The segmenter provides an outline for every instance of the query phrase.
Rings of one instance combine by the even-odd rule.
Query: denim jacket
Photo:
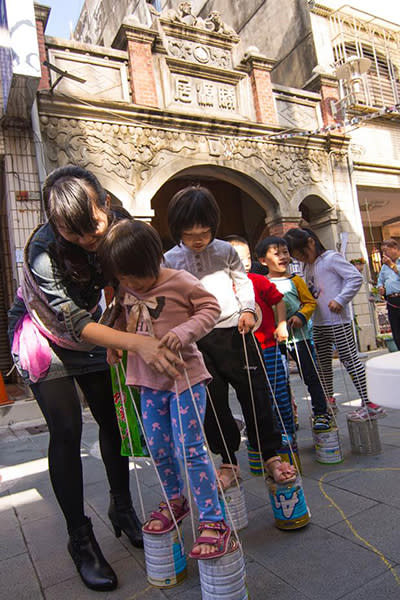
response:
[[[26,246],[26,261],[38,289],[45,301],[46,307],[54,314],[51,318],[51,323],[44,323],[50,331],[54,330],[55,335],[60,337],[59,332],[65,332],[65,337],[73,340],[83,350],[90,348],[80,337],[82,330],[89,322],[97,321],[100,315],[100,310],[96,310],[104,284],[104,280],[94,253],[81,252],[82,264],[82,273],[77,273],[76,278],[63,276],[54,251],[55,235],[50,223],[46,223],[36,230],[32,235]],[[27,312],[24,302],[17,294],[14,303],[9,312],[9,336],[11,341],[18,320]],[[23,296],[33,303],[38,299],[33,295],[29,295],[29,290]],[[65,348],[69,345],[59,344]],[[85,277],[81,276],[84,271]]]

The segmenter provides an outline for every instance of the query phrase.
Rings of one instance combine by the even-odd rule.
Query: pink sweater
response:
[[[131,322],[135,309],[138,314],[137,334],[152,335],[159,339],[169,331],[175,332],[182,344],[182,357],[185,363],[189,381],[191,386],[211,379],[195,342],[203,337],[213,329],[220,315],[220,307],[214,296],[207,292],[197,278],[183,270],[161,269],[161,275],[155,286],[147,292],[139,294],[126,288],[120,288],[120,301],[125,308],[126,322]],[[175,380],[156,372],[148,366],[138,354],[129,353],[128,357],[126,381],[128,385],[142,386],[161,391],[175,391]],[[176,382],[179,394],[189,388],[184,373]],[[146,315],[151,317],[146,321]]]

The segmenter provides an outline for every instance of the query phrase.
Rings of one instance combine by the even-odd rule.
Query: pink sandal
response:
[[[225,491],[229,488],[237,485],[237,482],[240,482],[240,478],[241,478],[239,466],[233,464],[227,463],[223,463],[217,471],[217,481],[219,486],[222,491]]]
[[[216,522],[201,522],[198,527],[199,534],[189,555],[190,558],[205,560],[217,558],[224,556],[228,551],[231,532],[230,528],[223,520]],[[195,553],[194,550],[199,544],[206,544],[214,546],[214,550],[206,554]],[[201,535],[204,529],[211,529],[217,532],[217,537],[205,536]]]
[[[286,464],[291,467],[291,474],[287,478],[283,479],[277,479],[274,474],[274,470],[273,466],[275,462],[280,464],[283,462],[280,456],[274,456],[267,460],[264,465],[266,475],[272,478],[276,483],[281,484],[290,484],[295,482],[297,477],[297,472],[296,468],[292,465]],[[285,475],[282,471],[280,474]]]
[[[151,534],[160,535],[172,531],[175,526],[175,522],[178,524],[189,514],[190,510],[188,502],[186,498],[184,498],[182,504],[177,504],[174,500],[170,501],[170,508],[165,501],[160,502],[158,511],[153,511],[150,515],[150,517],[142,527],[143,532]],[[163,525],[162,529],[149,529],[148,527],[149,523],[154,520],[159,520]],[[161,512],[163,510],[171,510],[176,520],[169,518]]]

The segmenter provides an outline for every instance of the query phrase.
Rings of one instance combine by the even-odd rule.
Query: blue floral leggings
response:
[[[205,442],[191,396],[190,390],[183,391],[178,398],[174,392],[153,390],[145,387],[140,388],[143,423],[148,443],[149,450],[154,460],[165,491],[169,500],[177,499],[182,495],[184,484],[181,476],[178,458],[183,461],[182,445],[184,446],[191,489],[199,511],[199,520],[204,521],[219,521],[223,519],[218,497],[217,485],[213,467],[206,451]],[[193,396],[203,422],[206,404],[206,388],[203,382],[192,387]],[[180,420],[182,424],[182,432],[180,426]]]

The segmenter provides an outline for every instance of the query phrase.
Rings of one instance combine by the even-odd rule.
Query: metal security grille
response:
[[[331,36],[336,68],[346,62],[349,58],[355,56],[371,59],[371,66],[368,72],[362,76],[361,90],[355,93],[344,82],[340,80],[340,89],[341,97],[352,94],[354,104],[377,108],[398,104],[400,100],[400,29],[398,25],[356,9],[347,6],[341,10],[335,12],[330,16]]]
[[[4,192],[5,188],[4,181],[4,174],[3,165],[0,163],[0,182],[1,186],[0,197],[0,372],[4,375],[10,370],[12,363],[7,332],[7,312],[9,305],[9,301],[11,286],[11,270],[9,264],[9,253],[8,226],[6,216],[6,212]]]

